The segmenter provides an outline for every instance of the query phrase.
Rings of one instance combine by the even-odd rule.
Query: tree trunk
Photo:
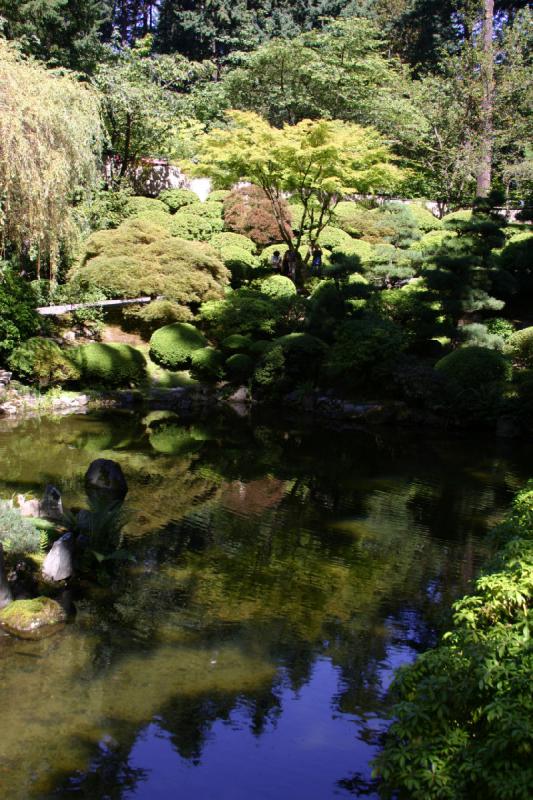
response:
[[[481,116],[481,148],[480,161],[477,179],[477,196],[483,198],[489,197],[491,185],[492,162],[493,150],[493,111],[494,89],[494,61],[493,44],[494,22],[494,0],[483,0],[482,57],[481,69],[482,91]]]

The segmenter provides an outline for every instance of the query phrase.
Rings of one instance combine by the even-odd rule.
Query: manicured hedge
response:
[[[82,380],[88,384],[102,385],[112,387],[135,385],[144,381],[146,376],[146,360],[142,352],[127,344],[116,344],[92,343],[71,349],[70,354],[73,361],[80,371]]]
[[[435,368],[460,390],[478,390],[480,386],[498,383],[508,380],[511,376],[511,367],[508,361],[497,351],[482,347],[471,346],[457,349],[437,362]]]
[[[172,370],[180,370],[190,366],[193,352],[207,346],[207,341],[201,332],[192,325],[187,323],[176,323],[161,328],[154,332],[150,340],[150,356],[154,362],[165,368]]]

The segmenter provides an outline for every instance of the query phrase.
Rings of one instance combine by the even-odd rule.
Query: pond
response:
[[[62,797],[211,800],[278,800],[376,797],[369,764],[386,726],[387,690],[394,669],[433,644],[454,598],[464,593],[488,553],[486,534],[531,472],[528,443],[413,430],[321,431],[290,421],[222,416],[190,424],[159,416],[97,415],[26,421],[15,427],[0,426],[0,498],[19,492],[40,494],[47,482],[60,487],[66,507],[84,507],[83,476],[91,460],[101,456],[119,461],[128,479],[126,545],[136,562],[121,569],[111,586],[88,583],[76,592],[76,619],[56,636],[36,642],[0,637],[0,787],[9,800]]]

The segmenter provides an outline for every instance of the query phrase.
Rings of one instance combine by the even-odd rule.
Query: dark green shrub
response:
[[[297,381],[317,378],[329,348],[322,340],[308,333],[292,333],[275,339],[274,346],[281,347],[285,361],[285,373],[290,380]]]
[[[100,190],[92,197],[90,201],[83,205],[81,209],[81,216],[86,219],[89,226],[92,231],[116,228],[129,216],[133,214],[133,209],[129,202],[131,198],[130,192],[125,190]]]
[[[203,334],[192,325],[187,323],[176,323],[161,328],[154,332],[150,340],[150,356],[154,362],[165,368],[173,371],[183,369],[190,366],[193,352],[206,347],[207,342]]]
[[[510,379],[511,375],[511,367],[508,361],[499,353],[494,350],[475,346],[459,348],[438,361],[435,367],[458,390],[478,390],[485,385],[501,383]]]
[[[254,371],[253,378],[253,383],[265,396],[269,396],[273,398],[279,395],[285,389],[285,358],[283,349],[279,344],[266,348]]]
[[[220,256],[226,268],[230,270],[232,277],[232,286],[238,287],[242,281],[250,278],[258,265],[258,261],[249,250],[233,245],[226,245],[219,248]]]
[[[221,343],[222,350],[232,353],[241,352],[245,352],[249,351],[252,345],[252,341],[250,337],[239,334],[232,334],[224,339]]]
[[[226,294],[223,300],[204,303],[200,311],[200,320],[210,336],[219,341],[234,333],[256,336],[262,338],[291,330],[300,322],[306,302],[297,296],[278,298],[270,298],[252,289],[242,288]]]
[[[326,364],[326,375],[347,385],[363,383],[368,380],[378,380],[389,374],[395,361],[406,345],[406,337],[400,328],[392,322],[372,317],[359,320],[348,320],[338,327]]]
[[[247,355],[240,352],[229,357],[226,362],[226,368],[229,378],[235,381],[240,381],[248,379],[251,375],[254,369],[254,361]]]
[[[37,299],[33,290],[29,284],[18,276],[6,266],[2,270],[2,265],[0,262],[0,361],[4,360],[21,342],[37,333],[42,322],[35,310],[37,303]]]
[[[509,337],[505,346],[505,353],[511,357],[518,365],[528,368],[533,368],[533,327],[529,327],[515,332]]]
[[[18,378],[24,382],[37,385],[42,388],[78,380],[80,376],[80,372],[69,356],[69,351],[62,350],[56,342],[50,339],[42,338],[31,338],[17,347],[11,354],[8,361],[9,366]]]
[[[224,355],[218,350],[210,346],[193,350],[190,357],[191,373],[193,377],[199,380],[216,381],[222,378],[224,371]]]
[[[198,196],[193,191],[185,189],[168,189],[160,193],[159,198],[167,207],[171,213],[175,213],[180,209],[200,202]]]
[[[92,384],[113,387],[136,385],[143,383],[146,378],[146,360],[142,352],[129,345],[123,344],[114,344],[93,343],[73,348],[69,351],[69,355],[81,374],[81,380],[88,385]]]
[[[430,293],[423,285],[407,285],[401,288],[386,289],[373,295],[369,307],[381,317],[389,320],[400,326],[406,334],[410,343],[418,342],[437,336],[442,332],[437,318],[442,314],[442,309],[434,294]]]

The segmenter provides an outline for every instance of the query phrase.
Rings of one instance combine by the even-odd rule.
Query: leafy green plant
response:
[[[186,368],[191,365],[191,360],[194,352],[207,347],[207,342],[202,333],[192,325],[187,323],[176,323],[159,329],[152,335],[150,342],[150,357],[159,365],[171,370],[177,370]]]
[[[37,299],[31,286],[25,281],[15,274],[9,265],[0,262],[0,360],[5,359],[14,348],[27,338],[36,334],[39,330],[40,320],[35,310],[37,303]]]
[[[517,496],[509,519],[496,529],[494,537],[502,548],[492,565],[476,582],[473,592],[454,605],[453,628],[443,636],[438,646],[419,657],[415,663],[398,671],[391,691],[397,703],[392,710],[393,721],[386,738],[383,751],[375,762],[376,773],[382,780],[382,797],[415,800],[465,800],[482,797],[492,800],[529,800],[533,783],[533,696],[531,692],[533,661],[530,633],[533,616],[533,487],[532,483]]]
[[[181,208],[196,204],[200,202],[198,196],[193,191],[185,189],[168,189],[161,192],[158,199],[164,203],[173,214]]]
[[[4,503],[0,503],[0,540],[7,552],[18,554],[38,552],[40,549],[40,533],[34,525],[29,521],[23,518],[18,511]]]
[[[31,338],[16,348],[11,354],[8,360],[8,364],[15,374],[24,382],[36,385],[42,388],[78,380],[80,376],[80,370],[69,356],[69,352],[62,350],[56,342],[51,339],[41,338]]]
[[[533,368],[533,326],[514,332],[509,338],[506,344],[505,351],[515,362],[524,367]]]

